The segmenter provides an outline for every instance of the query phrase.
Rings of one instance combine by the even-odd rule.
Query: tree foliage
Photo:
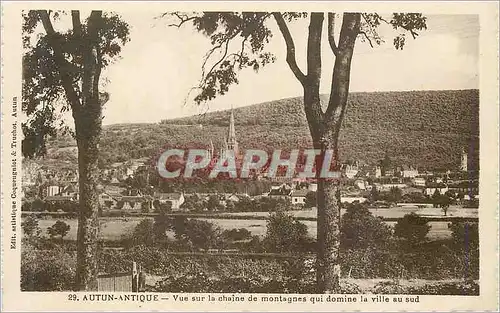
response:
[[[38,237],[41,233],[41,229],[40,229],[38,220],[35,216],[31,215],[22,221],[21,225],[23,232],[24,235],[29,238],[33,236]]]
[[[22,128],[24,136],[23,145],[23,156],[32,157],[46,153],[46,140],[48,136],[57,136],[57,130],[63,126],[59,117],[63,113],[71,110],[70,97],[81,98],[82,91],[84,63],[82,39],[88,35],[88,17],[82,24],[79,20],[79,11],[72,11],[71,18],[76,23],[77,15],[79,27],[51,34],[41,33],[37,27],[48,20],[43,20],[44,16],[55,21],[68,18],[68,11],[57,11],[31,10],[23,13],[23,44],[24,52],[23,57],[22,110],[28,115],[28,121],[22,124]],[[104,12],[98,26],[97,55],[99,64],[102,70],[115,60],[124,44],[129,41],[129,25],[121,19],[119,15],[111,12]],[[108,93],[101,93],[100,98],[101,103],[105,103],[109,98]],[[71,86],[65,87],[63,83],[65,76],[71,80]],[[58,58],[58,51],[62,55],[63,59]],[[52,27],[51,23],[48,27]]]
[[[191,24],[193,28],[208,38],[212,46],[205,56],[202,67],[202,74],[199,84],[193,88],[197,93],[194,99],[197,103],[213,100],[217,95],[224,95],[228,91],[230,86],[238,83],[237,73],[241,70],[248,68],[258,71],[269,63],[275,62],[276,58],[272,52],[265,50],[273,34],[268,20],[274,19],[278,26],[287,44],[287,62],[296,63],[291,58],[295,58],[295,49],[291,35],[286,24],[296,20],[310,17],[314,14],[301,12],[174,12],[162,15],[172,20],[170,26],[181,27],[185,24]],[[426,17],[419,13],[395,13],[389,16],[383,16],[377,13],[358,13],[363,17],[357,35],[373,46],[373,42],[380,45],[384,40],[378,35],[377,28],[382,23],[391,25],[397,33],[393,42],[395,49],[403,49],[405,42],[405,34],[410,33],[414,39],[418,36],[419,32],[426,29]],[[329,21],[332,35],[335,18],[342,15],[328,12]],[[335,54],[338,49],[331,34],[329,42]],[[294,69],[294,74],[298,73]]]
[[[292,216],[281,211],[271,213],[267,223],[267,227],[266,236],[264,240],[264,244],[269,251],[276,252],[304,252],[314,250],[312,239],[308,235],[307,230],[307,226],[299,221],[295,220]]]
[[[412,247],[420,243],[424,242],[429,231],[431,227],[426,219],[412,212],[411,214],[406,214],[403,218],[399,220],[395,226],[394,232],[395,236],[405,239]]]
[[[341,249],[365,249],[369,247],[375,249],[379,249],[385,245],[388,244],[392,234],[390,227],[379,218],[372,215],[372,214],[365,205],[357,203],[358,204],[347,204],[346,213],[342,216],[341,239]]]
[[[47,233],[49,234],[51,238],[53,237],[60,236],[61,240],[66,236],[70,229],[70,225],[62,221],[57,220],[52,226],[51,226],[47,229]]]

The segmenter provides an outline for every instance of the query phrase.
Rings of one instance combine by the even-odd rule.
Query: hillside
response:
[[[363,163],[374,164],[382,158],[387,151],[396,164],[407,164],[429,169],[458,169],[460,162],[460,154],[463,148],[469,148],[470,166],[476,168],[478,163],[479,107],[479,90],[457,90],[455,91],[429,91],[352,93],[349,97],[349,105],[341,133],[341,159],[346,160],[358,160]],[[221,147],[225,135],[229,119],[229,111],[219,111],[196,116],[163,121],[159,124],[127,124],[113,125],[105,127],[101,145],[103,164],[146,156],[153,157],[165,147],[206,147],[211,139],[217,148]],[[266,149],[278,148],[291,149],[310,147],[310,136],[302,106],[302,98],[289,98],[234,109],[237,137],[241,148]],[[328,95],[322,95],[322,101],[327,102]],[[61,145],[60,138],[56,144]]]
[[[475,141],[479,134],[479,90],[459,90],[457,91],[431,91],[352,93],[349,97],[349,105],[341,134],[341,155],[343,159],[356,159],[370,164],[383,157],[386,150],[397,163],[412,164],[428,168],[456,168],[460,161],[460,152],[465,147],[471,147],[474,166],[477,161],[478,145]],[[289,98],[235,109],[235,120],[241,145],[245,147],[257,142],[263,145],[280,145],[290,149],[310,140],[301,98]],[[228,123],[228,112],[222,111],[204,115],[163,121],[167,125],[197,125],[225,127]],[[322,100],[325,104],[329,95],[322,95]]]

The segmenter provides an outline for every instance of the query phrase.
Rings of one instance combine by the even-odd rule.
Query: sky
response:
[[[110,93],[110,100],[105,106],[103,124],[157,122],[166,119],[243,106],[284,98],[302,96],[302,88],[286,64],[284,40],[277,29],[273,19],[269,19],[269,27],[275,32],[266,49],[274,54],[278,60],[263,69],[257,74],[250,69],[240,72],[238,85],[231,86],[229,92],[201,107],[186,99],[190,88],[196,85],[200,78],[203,57],[211,46],[208,38],[198,33],[187,23],[180,28],[168,27],[172,20],[155,18],[159,13],[133,12],[120,13],[130,26],[130,42],[124,46],[120,58],[102,73],[106,81],[104,89]],[[352,64],[350,91],[384,91],[462,89],[479,88],[478,68],[479,50],[479,19],[477,15],[429,15],[427,21],[428,29],[414,40],[408,37],[404,49],[396,51],[391,42],[397,33],[388,26],[381,26],[379,33],[386,42],[371,49],[369,44],[357,39]],[[297,62],[304,72],[307,34],[307,21],[288,24],[297,48]],[[322,52],[323,64],[321,92],[328,94],[334,57],[327,44],[325,24]]]

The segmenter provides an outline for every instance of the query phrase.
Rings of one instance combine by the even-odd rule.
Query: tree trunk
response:
[[[318,188],[317,193],[317,240],[318,244],[317,251],[317,283],[318,293],[338,293],[340,290],[340,281],[341,271],[339,255],[340,243],[340,227],[341,223],[340,200],[340,184],[339,180],[328,178],[319,177],[319,174],[317,177]],[[322,153],[318,164],[323,164],[323,158],[325,151],[329,149],[333,150],[333,156],[332,161],[333,165],[332,170],[339,171],[338,160],[337,138],[330,138],[322,136],[320,141],[314,141],[315,149],[320,149]],[[321,173],[318,169],[317,173]]]
[[[98,49],[98,30],[101,18],[101,11],[93,11],[88,22],[88,35],[83,40],[83,53],[84,65],[82,81],[82,104],[80,108],[72,110],[75,121],[78,152],[79,174],[79,208],[77,242],[77,263],[75,289],[82,291],[97,291],[99,222],[98,218],[99,206],[97,186],[99,145],[102,125],[102,112],[99,94],[99,82],[101,67]]]
[[[333,170],[340,171],[338,142],[342,121],[346,112],[350,78],[350,69],[354,46],[359,31],[360,21],[360,14],[354,13],[346,13],[344,15],[338,47],[334,47],[336,56],[333,71],[330,98],[326,112],[314,113],[313,108],[317,111],[321,108],[319,98],[319,84],[320,74],[315,75],[316,79],[310,81],[312,77],[308,75],[308,83],[313,85],[304,87],[304,100],[306,107],[306,114],[315,148],[321,150],[323,156],[326,150],[333,150]],[[319,293],[340,293],[340,279],[341,275],[340,256],[340,237],[341,217],[340,180],[318,177],[317,206],[317,239],[318,243],[317,260],[317,287]],[[308,55],[314,56],[314,51],[321,51],[319,42],[315,45],[308,45]],[[314,42],[314,38],[321,37],[321,32],[314,32],[309,30],[309,43]],[[308,58],[308,69],[321,62],[312,58]]]
[[[79,164],[79,209],[78,222],[77,245],[77,264],[75,289],[82,291],[97,291],[98,240],[99,232],[98,209],[99,205],[98,200],[98,193],[96,187],[98,170],[97,166],[98,154],[98,145],[100,134],[96,132],[92,134],[82,134],[82,128],[89,127],[89,125],[83,122],[87,118],[82,118],[77,129],[78,160]]]
[[[317,168],[321,167],[325,151],[331,149],[333,153],[334,170],[339,171],[338,140],[342,121],[346,110],[349,88],[350,68],[355,42],[360,30],[361,13],[344,13],[338,46],[336,46],[333,32],[335,15],[330,13],[328,21],[328,36],[330,45],[335,56],[330,98],[326,112],[322,110],[319,93],[322,69],[321,50],[322,29],[324,18],[324,13],[311,13],[308,32],[307,55],[307,75],[303,74],[297,65],[295,58],[295,47],[291,35],[281,14],[273,13],[279,28],[284,37],[287,48],[287,62],[290,68],[303,87],[304,93],[304,108],[315,149],[319,149],[323,154],[316,159]],[[339,257],[341,216],[340,211],[340,182],[330,179],[326,179],[319,176],[320,170],[316,170],[318,183],[317,198],[317,240],[318,244],[317,259],[317,287],[319,293],[334,293],[340,291],[340,266]]]
[[[340,290],[340,278],[341,272],[339,256],[340,240],[340,224],[341,220],[340,203],[338,196],[340,189],[339,183],[332,180],[318,179],[317,206],[317,239],[319,244],[317,254],[317,282],[318,292],[323,293],[338,293]]]

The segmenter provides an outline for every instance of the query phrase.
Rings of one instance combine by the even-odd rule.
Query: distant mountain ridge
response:
[[[341,157],[345,159],[360,160],[370,163],[382,158],[386,151],[399,162],[427,168],[457,168],[460,163],[460,155],[463,148],[470,151],[470,166],[474,168],[478,167],[479,105],[479,90],[466,90],[374,92],[350,93],[347,112],[341,133]],[[247,126],[277,133],[275,137],[282,138],[274,143],[283,144],[284,139],[286,148],[291,148],[290,143],[296,143],[310,140],[309,132],[303,108],[302,98],[296,97],[262,103],[234,109],[235,121],[239,138],[247,144],[269,141],[261,136],[256,136]],[[165,125],[197,125],[223,127],[228,125],[228,110],[208,113],[202,116],[194,116],[161,121]],[[327,104],[328,95],[321,95],[322,103]],[[289,132],[288,138],[283,138],[284,132]]]
[[[416,166],[420,169],[459,169],[462,149],[469,150],[469,168],[478,168],[479,154],[479,90],[447,90],[437,91],[374,92],[353,93],[349,94],[349,104],[340,136],[340,160],[356,160],[366,164],[376,164],[387,152],[395,164]],[[140,124],[142,123],[109,125],[103,127],[100,156],[101,166],[116,162],[122,162],[135,158],[147,157],[154,158],[167,147],[207,147],[212,140],[216,149],[221,149],[229,121],[229,110],[208,113],[202,116],[193,116],[162,121],[162,123]],[[240,149],[264,149],[270,151],[274,149],[298,149],[311,147],[311,139],[304,113],[302,99],[298,97],[267,102],[234,109],[236,134]],[[75,145],[71,140],[59,138],[51,143],[57,155],[59,148]],[[325,104],[329,96],[323,94],[320,98]]]

